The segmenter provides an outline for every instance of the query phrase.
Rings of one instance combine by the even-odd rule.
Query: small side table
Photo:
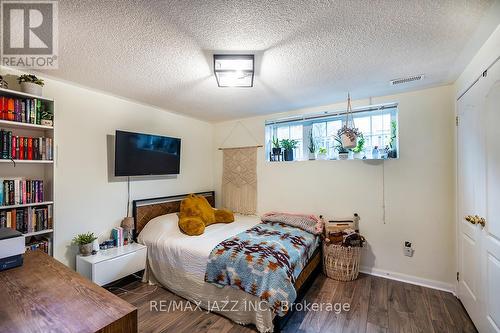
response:
[[[105,250],[100,250],[96,255],[84,256],[78,255],[76,261],[76,268],[77,272],[86,277],[98,285],[102,286],[137,272],[145,269],[147,251],[147,247],[138,243],[134,243]]]

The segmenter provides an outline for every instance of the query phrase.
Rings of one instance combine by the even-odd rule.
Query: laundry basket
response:
[[[359,273],[359,269],[361,254],[361,247],[347,247],[333,244],[323,243],[323,266],[325,275],[335,280],[342,281],[351,281],[356,279]]]

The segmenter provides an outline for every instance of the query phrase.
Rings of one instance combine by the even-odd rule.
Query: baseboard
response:
[[[452,284],[434,280],[422,278],[400,273],[379,269],[362,266],[360,268],[360,272],[371,275],[378,276],[390,279],[399,281],[430,288],[450,292],[456,296],[456,289],[454,284]]]

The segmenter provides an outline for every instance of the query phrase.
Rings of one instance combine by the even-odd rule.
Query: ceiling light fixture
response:
[[[219,87],[253,87],[254,71],[254,55],[236,54],[213,54],[214,62],[214,73]]]

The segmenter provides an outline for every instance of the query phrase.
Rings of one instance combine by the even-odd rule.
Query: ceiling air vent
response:
[[[392,86],[396,85],[403,84],[415,81],[419,81],[423,79],[425,75],[421,74],[420,75],[416,75],[407,77],[405,78],[400,78],[389,81]]]

